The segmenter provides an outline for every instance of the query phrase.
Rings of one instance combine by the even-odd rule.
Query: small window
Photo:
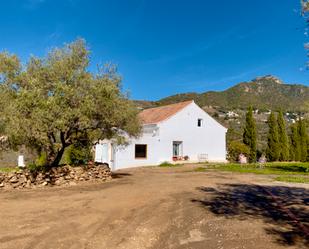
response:
[[[198,119],[197,124],[198,127],[202,127],[203,120],[202,119]]]
[[[147,145],[143,144],[136,144],[135,147],[135,158],[140,159],[147,158]]]

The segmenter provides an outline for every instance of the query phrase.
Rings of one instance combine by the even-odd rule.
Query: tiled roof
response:
[[[143,124],[155,124],[167,119],[175,114],[181,110],[185,107],[193,102],[191,99],[190,101],[180,102],[181,103],[172,104],[155,108],[146,109],[139,113],[139,117],[141,120]]]

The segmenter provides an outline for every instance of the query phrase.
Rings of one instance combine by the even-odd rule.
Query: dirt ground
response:
[[[195,172],[194,168],[199,166],[190,165],[174,168],[151,167],[117,171],[112,181],[100,184],[86,184],[69,187],[32,190],[0,191],[0,248],[34,249],[39,248],[101,248],[119,248],[128,249],[151,248],[251,248],[304,248],[308,247],[309,186],[304,184],[289,184],[273,182],[269,176],[231,173],[215,171],[205,172]]]

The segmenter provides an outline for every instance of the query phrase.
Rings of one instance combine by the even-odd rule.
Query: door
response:
[[[95,162],[104,163],[108,163],[109,165],[108,150],[108,144],[106,143],[102,143],[104,144],[96,144],[95,149]]]
[[[180,141],[173,141],[173,157],[178,157],[182,156],[182,142]]]

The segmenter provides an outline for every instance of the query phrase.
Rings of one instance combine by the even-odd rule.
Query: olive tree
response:
[[[87,70],[89,63],[89,51],[84,40],[79,39],[72,43],[64,45],[64,47],[52,49],[44,58],[31,57],[24,67],[17,56],[5,52],[0,54],[0,92],[1,116],[5,123],[5,131],[12,144],[23,144],[41,153],[46,153],[46,167],[58,166],[66,147],[84,140],[94,141],[94,139],[115,138],[122,140],[127,136],[138,136],[140,129],[140,124],[137,117],[137,109],[122,91],[120,85],[121,79],[112,65],[100,67],[96,75]]]

